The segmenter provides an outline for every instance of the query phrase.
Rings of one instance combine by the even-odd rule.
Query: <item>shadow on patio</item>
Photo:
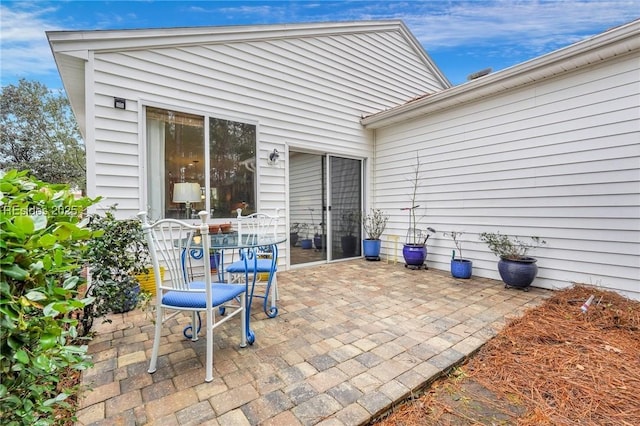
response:
[[[204,338],[195,343],[183,338],[182,329],[189,321],[185,316],[175,320],[172,334],[165,334],[156,374],[147,374],[153,330],[152,321],[140,310],[111,316],[113,323],[97,324],[95,338],[88,347],[96,365],[84,374],[83,383],[93,389],[85,394],[78,414],[79,424],[246,425],[357,425],[366,423],[466,358],[495,334],[507,320],[542,302],[552,292],[536,288],[528,292],[505,288],[501,282],[482,278],[457,280],[440,270],[416,271],[405,269],[402,264],[389,264],[359,259],[278,273],[278,283],[280,291],[279,315],[269,320],[262,310],[261,299],[254,300],[251,325],[257,336],[254,345],[240,349],[236,327],[225,325],[215,333],[214,382],[204,383]]]

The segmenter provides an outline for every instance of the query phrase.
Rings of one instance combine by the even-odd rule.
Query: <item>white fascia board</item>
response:
[[[265,25],[173,28],[108,30],[70,31],[47,31],[46,35],[53,49],[58,52],[72,50],[117,51],[191,45],[209,44],[289,38],[397,30],[403,26],[402,21],[398,20],[386,21],[360,21]]]
[[[453,106],[466,103],[504,91],[523,86],[547,78],[623,55],[640,49],[640,19],[639,19],[564,48],[506,69],[433,94],[427,94],[422,98],[363,118],[360,123],[367,129],[380,128]]]
[[[403,33],[406,37],[407,41],[420,57],[421,56],[425,64],[433,74],[440,82],[445,89],[451,87],[451,84],[447,77],[445,76],[433,61],[428,53],[424,48],[418,41],[410,30],[406,26],[403,22],[400,22]]]

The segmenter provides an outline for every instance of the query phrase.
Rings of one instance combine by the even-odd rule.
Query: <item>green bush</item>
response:
[[[65,400],[69,395],[77,393],[78,389],[59,389],[59,380],[68,369],[82,370],[90,365],[85,346],[78,346],[77,317],[91,300],[82,298],[78,289],[86,282],[80,275],[87,240],[97,235],[81,222],[86,208],[99,200],[86,198],[75,199],[66,186],[49,184],[35,179],[24,172],[10,171],[0,173],[0,310],[0,425],[45,425],[54,423],[53,411],[57,403],[67,407]]]
[[[133,309],[137,304],[140,287],[135,275],[148,272],[147,266],[150,262],[140,220],[136,218],[118,220],[115,216],[116,206],[114,205],[102,215],[95,214],[89,217],[89,229],[102,232],[100,237],[92,239],[88,244],[88,250],[85,257],[87,263],[90,267],[91,283],[87,293],[95,298],[95,302],[86,308],[83,321],[87,330],[91,327],[92,319],[105,316],[110,313],[122,313]]]

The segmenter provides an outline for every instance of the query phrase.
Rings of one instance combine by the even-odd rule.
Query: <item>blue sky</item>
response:
[[[39,81],[54,89],[62,86],[45,34],[46,30],[85,30],[207,26],[392,19],[402,19],[438,66],[454,85],[463,83],[468,75],[485,68],[492,68],[494,72],[542,55],[640,17],[640,0],[579,0],[549,1],[541,0],[393,1],[356,0],[346,1],[317,0],[309,1],[80,1],[75,0],[45,1],[4,1],[0,4],[1,70],[1,85],[14,84],[21,78]]]

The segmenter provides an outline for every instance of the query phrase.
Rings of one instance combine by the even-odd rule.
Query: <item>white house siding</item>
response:
[[[421,204],[420,214],[426,214],[421,226],[433,226],[438,232],[428,243],[428,266],[448,270],[453,244],[441,231],[463,231],[463,255],[473,260],[474,275],[498,279],[496,258],[477,237],[484,231],[524,236],[536,235],[547,241],[547,245],[532,252],[538,258],[539,274],[533,285],[548,288],[565,287],[576,281],[614,289],[634,298],[640,298],[640,61],[636,53],[556,78],[382,128],[376,130],[376,206],[391,214],[383,251],[394,255],[392,235],[405,235],[409,216],[398,209],[410,206],[408,174],[415,163],[416,150],[422,164],[422,179],[416,204]]]
[[[312,238],[314,234],[314,225],[318,225],[321,219],[323,201],[322,186],[322,177],[323,179],[321,156],[304,153],[292,153],[289,174],[290,178],[289,187],[290,194],[289,217],[291,223],[303,224],[307,225],[306,231],[301,231],[300,238],[307,237]],[[309,211],[310,205],[314,210],[313,212]]]
[[[285,180],[283,163],[276,167],[266,166],[266,156],[275,148],[284,153],[285,144],[299,148],[346,155],[368,156],[372,151],[370,138],[359,122],[360,117],[401,103],[421,93],[441,90],[444,86],[426,69],[423,56],[414,50],[399,27],[392,31],[325,36],[147,49],[117,52],[94,51],[92,66],[93,74],[94,115],[96,163],[87,165],[95,172],[95,188],[88,188],[90,194],[108,196],[108,203],[118,203],[121,216],[131,216],[144,207],[140,173],[143,162],[139,148],[142,138],[139,122],[144,103],[152,102],[169,108],[180,109],[241,121],[258,122],[259,201],[261,210],[284,208]],[[121,97],[127,100],[127,111],[113,109],[113,97]]]

